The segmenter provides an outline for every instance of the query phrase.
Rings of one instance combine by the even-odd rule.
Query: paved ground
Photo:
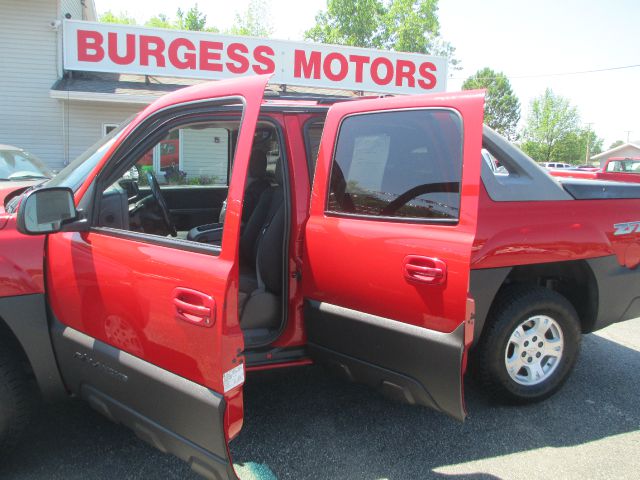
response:
[[[640,318],[584,337],[583,352],[576,371],[559,395],[537,406],[521,407],[492,407],[470,384],[467,388],[469,418],[463,425],[428,410],[391,403],[364,386],[347,384],[316,367],[251,375],[246,386],[246,421],[242,434],[230,445],[242,479],[386,479],[395,480],[441,478],[479,479],[502,478],[524,479],[545,478],[639,478],[640,467]],[[97,479],[196,478],[182,463],[145,445],[122,427],[110,423],[79,402],[45,408],[27,440],[10,457],[0,451],[0,478],[17,480],[64,479]]]

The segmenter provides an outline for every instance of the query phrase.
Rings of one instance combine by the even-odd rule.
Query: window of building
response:
[[[331,214],[341,214],[411,220],[455,221],[459,218],[460,188],[462,173],[462,127],[460,117],[453,111],[433,109],[375,113],[349,116],[343,121],[339,132],[332,167],[327,211]]]

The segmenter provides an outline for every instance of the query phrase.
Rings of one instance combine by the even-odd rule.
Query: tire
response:
[[[15,445],[21,434],[26,428],[32,415],[36,401],[38,393],[33,381],[27,374],[23,366],[20,353],[0,341],[0,452],[3,452]]]
[[[580,348],[581,332],[578,316],[572,304],[561,294],[543,287],[521,285],[509,288],[500,293],[493,307],[474,355],[475,369],[481,387],[495,400],[505,403],[531,403],[543,400],[554,394],[568,378],[577,360]]]

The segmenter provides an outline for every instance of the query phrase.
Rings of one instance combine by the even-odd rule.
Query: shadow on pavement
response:
[[[246,473],[250,464],[260,466],[266,475],[249,475],[250,478],[307,479],[372,479],[456,478],[474,480],[496,478],[486,474],[446,475],[433,472],[439,467],[546,447],[558,447],[578,445],[614,435],[639,430],[640,410],[637,406],[640,383],[640,352],[594,335],[583,337],[583,353],[571,378],[556,396],[540,404],[522,407],[494,407],[471,385],[466,386],[469,416],[464,425],[427,409],[398,404],[385,399],[367,387],[347,383],[317,366],[250,374],[245,387],[245,422],[242,433],[230,444],[234,462]],[[181,461],[150,448],[124,428],[111,423],[80,402],[76,400],[43,409],[28,436],[12,453],[0,452],[0,479],[74,479],[197,478]]]

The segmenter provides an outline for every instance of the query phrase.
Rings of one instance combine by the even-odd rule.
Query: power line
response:
[[[568,72],[556,73],[552,73],[529,75],[507,76],[507,78],[512,79],[537,78],[545,77],[562,76],[576,75],[594,73],[627,69],[636,68],[640,67],[640,64],[632,64],[634,65],[629,65],[605,68],[588,70]],[[481,77],[480,80],[491,80],[499,77]],[[462,79],[462,77],[449,77],[452,79]]]

